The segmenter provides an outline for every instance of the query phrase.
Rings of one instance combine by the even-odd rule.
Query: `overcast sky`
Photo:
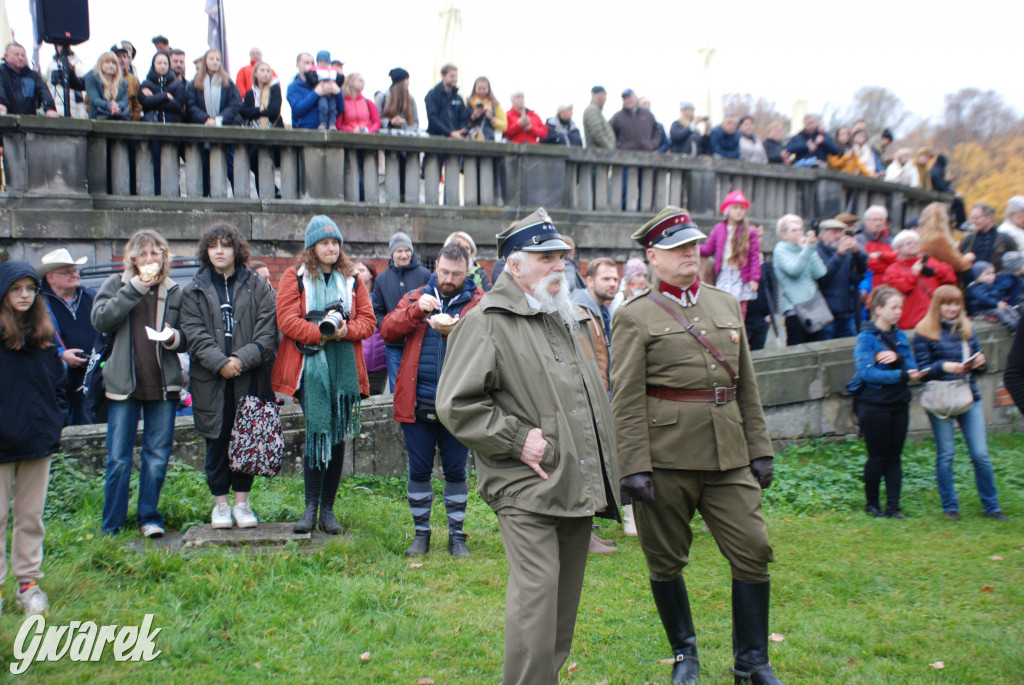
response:
[[[620,108],[619,92],[627,86],[652,99],[655,116],[667,126],[678,116],[679,100],[695,101],[699,113],[706,109],[707,93],[699,48],[715,48],[712,88],[718,93],[749,93],[776,101],[776,108],[789,115],[796,100],[806,99],[811,111],[845,106],[862,85],[884,86],[896,93],[917,116],[941,115],[944,96],[966,86],[997,90],[1018,113],[1024,110],[1024,89],[1019,87],[1024,3],[1019,0],[897,0],[838,3],[796,0],[715,2],[650,1],[455,0],[461,15],[461,47],[455,47],[463,96],[477,75],[487,75],[500,101],[507,109],[512,91],[524,90],[527,104],[546,120],[561,102],[575,104],[574,118],[580,123],[592,84],[603,84],[610,93],[606,116]],[[411,73],[410,85],[424,118],[422,96],[440,80],[435,68],[443,34],[439,14],[447,2],[393,0],[387,3],[285,2],[278,0],[224,0],[231,74],[248,62],[248,48],[259,45],[286,87],[294,76],[296,52],[326,49],[345,62],[345,73],[362,72],[368,96],[390,85],[388,70],[399,65]],[[154,50],[150,39],[161,32],[192,59],[206,50],[207,24],[203,0],[90,0],[91,40],[75,49],[88,67],[115,41],[129,38],[137,47],[136,67],[144,79]],[[31,42],[30,0],[6,0],[8,15],[17,40]],[[39,52],[45,68],[53,51],[46,45]]]

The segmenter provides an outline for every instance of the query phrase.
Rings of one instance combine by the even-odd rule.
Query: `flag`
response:
[[[220,51],[222,56],[222,62],[224,70],[230,73],[230,69],[228,63],[228,58],[224,17],[224,4],[223,0],[204,0],[205,4],[205,13],[209,16],[208,31],[208,47],[211,49],[216,49]]]

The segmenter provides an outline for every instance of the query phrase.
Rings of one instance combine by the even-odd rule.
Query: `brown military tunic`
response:
[[[669,306],[685,316],[721,353],[739,377],[736,386],[736,400],[724,402],[683,402],[648,396],[648,386],[684,390],[708,390],[733,386],[730,374],[686,328],[644,293],[618,307],[612,325],[611,385],[620,472],[623,476],[644,472],[654,473],[656,502],[634,502],[640,538],[652,577],[669,579],[678,575],[687,562],[692,535],[688,524],[695,510],[700,510],[738,579],[753,582],[767,579],[767,565],[772,556],[760,510],[761,492],[748,467],[751,459],[773,456],[738,300],[723,291],[701,284],[696,303],[686,308],[668,298]]]

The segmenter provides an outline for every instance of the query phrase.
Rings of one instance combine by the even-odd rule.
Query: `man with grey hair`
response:
[[[985,202],[978,202],[972,206],[969,215],[969,220],[975,230],[964,237],[959,244],[959,248],[963,254],[971,253],[975,254],[975,262],[982,261],[991,263],[998,273],[1003,270],[1003,256],[1008,252],[1018,250],[1018,244],[1010,233],[993,230],[995,226],[995,208]]]
[[[545,211],[541,209],[498,234],[498,252],[507,265],[492,289],[452,331],[436,397],[439,417],[450,433],[477,454],[478,489],[481,496],[496,512],[509,566],[505,626],[504,684],[557,684],[558,675],[569,654],[582,587],[593,516],[619,519],[615,441],[605,386],[595,359],[594,340],[585,314],[569,300],[563,257],[569,250]]]
[[[866,209],[862,217],[862,225],[857,231],[855,236],[862,251],[867,252],[866,244],[879,242],[891,245],[891,237],[888,227],[888,211],[884,205],[872,205]]]
[[[1024,195],[1015,195],[1008,201],[1004,220],[997,230],[1001,233],[1006,234],[1013,238],[1016,244],[1020,246],[1024,246]]]
[[[41,108],[47,117],[56,118],[58,114],[52,95],[39,73],[29,67],[25,47],[15,42],[10,42],[5,48],[3,65],[0,65],[0,114],[14,114],[35,115]]]
[[[841,152],[832,138],[826,134],[823,126],[818,115],[809,114],[804,117],[804,128],[793,136],[787,144],[786,150],[793,155],[794,165],[799,166],[814,166],[819,162],[826,162],[829,154],[837,155]]]
[[[574,107],[570,104],[561,104],[556,111],[556,115],[547,119],[548,136],[540,142],[551,144],[557,144],[576,147],[583,147],[583,142],[580,130],[572,119]]]

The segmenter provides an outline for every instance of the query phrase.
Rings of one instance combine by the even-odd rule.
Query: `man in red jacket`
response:
[[[510,142],[536,144],[548,136],[548,128],[535,112],[525,107],[525,94],[521,91],[516,91],[511,98],[512,104],[507,114],[508,125],[505,134],[505,139]]]
[[[439,420],[436,412],[435,399],[447,346],[447,337],[461,318],[479,302],[484,293],[469,276],[469,253],[460,245],[454,242],[443,247],[436,261],[435,271],[426,285],[406,294],[395,308],[381,322],[381,336],[385,342],[394,343],[405,339],[405,348],[396,379],[394,398],[394,418],[402,424],[409,461],[408,500],[412,511],[415,530],[413,542],[406,551],[407,557],[429,553],[431,531],[430,518],[434,494],[431,479],[435,453],[439,447],[445,481],[443,493],[449,528],[448,552],[455,557],[469,557],[463,526],[468,495],[466,476],[467,448],[455,438]]]

